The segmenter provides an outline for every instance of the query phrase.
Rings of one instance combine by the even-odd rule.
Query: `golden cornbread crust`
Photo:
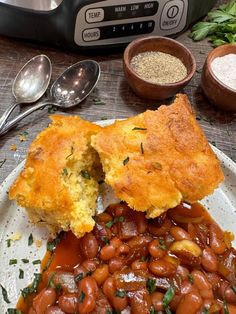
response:
[[[102,130],[96,135],[92,136],[92,146],[98,151],[106,177],[106,182],[111,185],[117,197],[127,202],[130,207],[139,211],[147,211],[147,217],[153,218],[158,216],[169,208],[173,208],[182,201],[193,203],[201,199],[212,192],[224,178],[218,159],[212,150],[204,134],[196,120],[190,104],[186,95],[178,94],[174,103],[169,106],[162,105],[157,111],[147,111],[141,114],[123,121],[118,121]]]
[[[35,223],[44,222],[52,232],[72,230],[75,235],[79,237],[93,229],[94,223],[92,217],[95,213],[98,190],[97,176],[100,165],[98,154],[90,145],[91,136],[97,133],[101,128],[98,126],[82,119],[77,116],[67,116],[51,115],[52,123],[38,135],[31,145],[27,157],[25,167],[10,189],[9,194],[9,199],[16,199],[17,203],[27,209],[30,219]]]

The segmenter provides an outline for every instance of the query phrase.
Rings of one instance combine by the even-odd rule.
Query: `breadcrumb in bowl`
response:
[[[100,131],[101,127],[84,120],[77,116],[67,116],[51,115],[52,123],[38,135],[31,145],[26,160],[25,167],[10,189],[9,194],[9,199],[15,199],[19,205],[25,207],[32,222],[37,223],[44,223],[49,229],[52,234],[62,230],[66,231],[71,230],[78,237],[82,236],[93,229],[95,223],[92,217],[95,213],[98,193],[98,179],[101,169],[99,158],[97,152],[91,147],[90,142],[91,136]]]

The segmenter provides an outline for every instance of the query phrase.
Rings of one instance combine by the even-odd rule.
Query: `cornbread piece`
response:
[[[92,138],[92,145],[99,153],[106,176],[106,182],[111,185],[117,197],[127,202],[130,207],[139,211],[147,211],[147,217],[154,218],[183,201],[193,203],[212,193],[224,177],[218,160],[208,143],[206,138],[196,120],[186,95],[179,94],[173,104],[169,106],[162,106],[156,111],[147,111],[141,114],[123,121],[118,121],[104,129]]]
[[[100,129],[100,127],[74,116],[68,116],[52,115],[52,124],[38,135],[31,145],[27,157],[25,167],[10,189],[9,194],[9,199],[16,199],[17,203],[27,209],[30,218],[34,223],[41,222],[45,222],[47,226],[52,232],[56,232],[60,230],[71,230],[78,237],[92,230],[94,225],[94,221],[92,217],[95,213],[98,190],[97,176],[99,171],[100,163],[97,152],[90,145],[91,135],[96,134]]]

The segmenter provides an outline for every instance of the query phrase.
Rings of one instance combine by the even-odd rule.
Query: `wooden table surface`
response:
[[[0,109],[0,115],[14,101],[11,90],[12,84],[15,77],[19,70],[29,59],[38,54],[45,54],[51,59],[53,67],[52,82],[69,66],[83,59],[92,58],[100,63],[102,73],[100,79],[96,88],[90,96],[80,105],[72,109],[65,111],[64,113],[80,116],[91,121],[106,119],[123,118],[141,113],[147,109],[155,109],[159,104],[154,101],[150,101],[142,100],[133,94],[128,85],[124,77],[122,67],[122,51],[107,51],[101,54],[92,54],[67,51],[58,49],[53,47],[47,47],[40,44],[0,37],[0,100],[1,104]],[[207,54],[212,48],[210,44],[206,41],[195,43],[188,36],[188,31],[176,38],[193,52],[197,62],[197,71],[193,79],[183,91],[188,95],[197,115],[200,124],[204,130],[209,141],[225,153],[236,162],[236,128],[235,115],[224,112],[221,112],[210,105],[204,96],[200,86],[201,71]],[[50,121],[48,109],[44,109],[36,112],[22,121],[16,128],[0,138],[0,184],[25,157],[28,147],[39,131],[46,127]],[[94,98],[99,98],[105,104],[101,105],[95,105]],[[23,138],[20,134],[26,134]]]

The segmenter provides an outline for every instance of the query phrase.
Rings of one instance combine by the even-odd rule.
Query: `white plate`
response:
[[[0,314],[6,313],[7,308],[12,307],[14,308],[20,294],[20,290],[31,282],[34,273],[39,271],[39,265],[33,265],[31,261],[40,259],[44,256],[46,249],[47,231],[34,226],[28,221],[27,216],[24,210],[18,207],[15,203],[8,200],[7,192],[24,165],[23,161],[7,178],[0,187],[0,283],[6,288],[11,304],[4,303],[0,290]],[[221,162],[225,177],[224,183],[210,196],[205,198],[202,202],[209,210],[212,216],[224,230],[227,230],[235,233],[236,215],[236,164],[217,148],[213,147],[214,150]],[[8,249],[6,240],[13,234],[19,232],[22,236],[21,240],[14,242]],[[39,249],[34,244],[28,247],[28,238],[31,232],[35,239],[42,240],[42,245]],[[98,121],[99,125],[104,126],[114,123],[114,120]],[[19,279],[19,269],[24,269],[24,279]],[[9,259],[17,259],[18,263],[15,265],[9,265]],[[27,257],[31,263],[25,264],[20,260]]]

